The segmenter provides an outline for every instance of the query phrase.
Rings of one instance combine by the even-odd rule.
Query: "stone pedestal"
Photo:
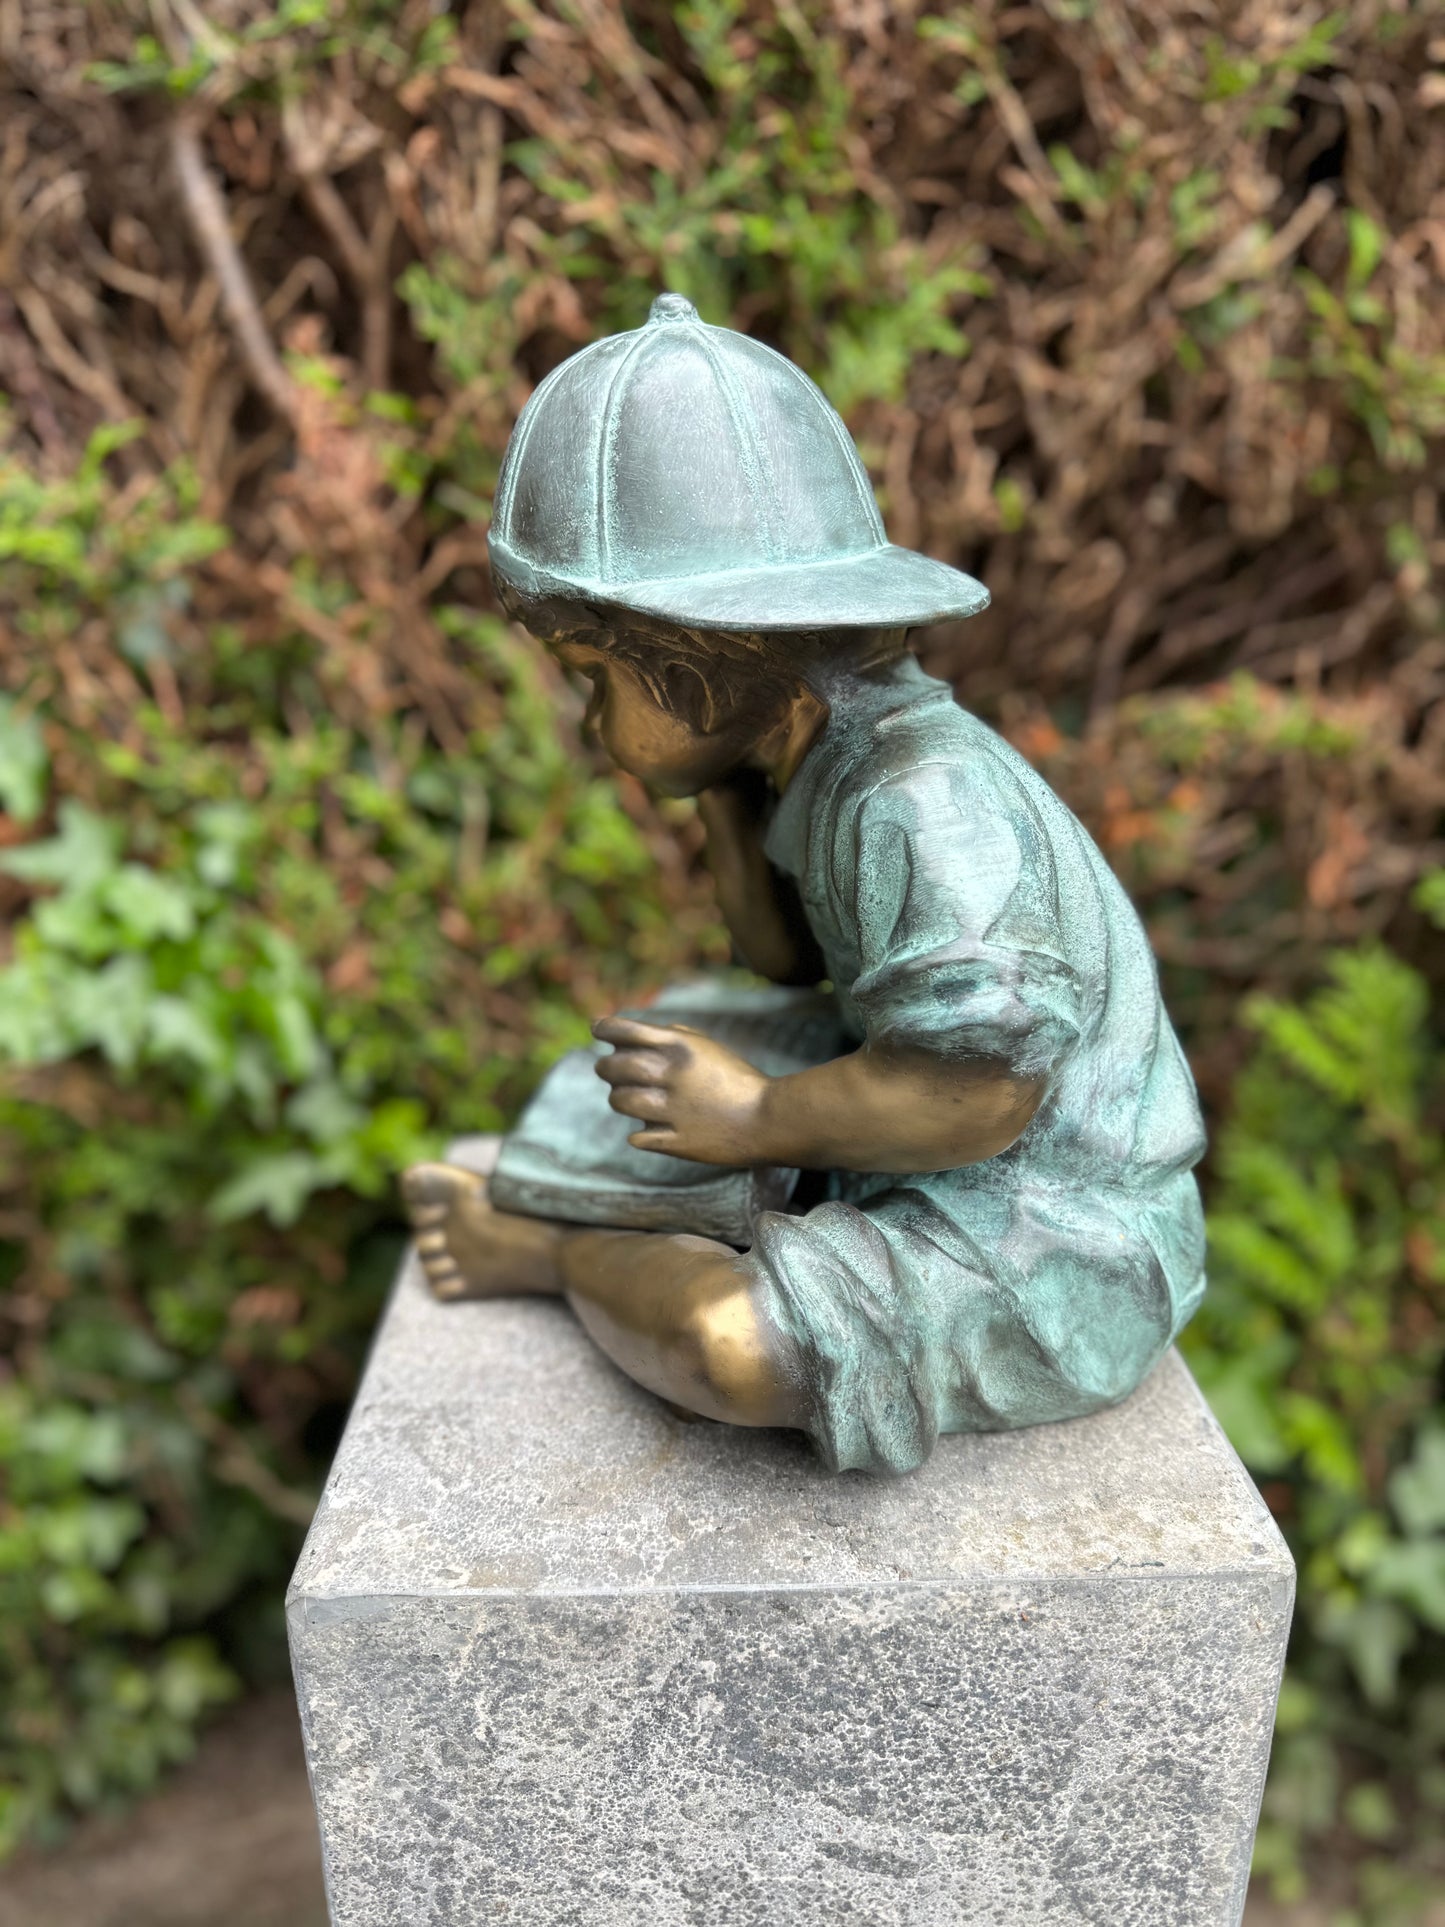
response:
[[[944,1439],[927,1468],[903,1482],[826,1474],[799,1437],[680,1422],[609,1366],[558,1302],[436,1305],[409,1264],[390,1308],[289,1597],[294,1664],[335,1927],[674,1927],[807,1927],[839,1921],[866,1927],[1227,1927],[1239,1921],[1292,1599],[1292,1565],[1272,1522],[1177,1357],[1113,1413],[1022,1434]]]

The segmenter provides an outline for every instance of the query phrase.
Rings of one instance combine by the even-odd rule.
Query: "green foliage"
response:
[[[1211,1291],[1184,1344],[1198,1376],[1246,1463],[1261,1481],[1290,1538],[1301,1570],[1298,1623],[1260,1841],[1260,1864],[1286,1898],[1304,1893],[1301,1851],[1345,1822],[1362,1856],[1384,1844],[1397,1850],[1369,1874],[1372,1920],[1408,1919],[1418,1882],[1441,1869],[1397,1852],[1412,1815],[1418,1838],[1438,1838],[1445,1805],[1445,1693],[1438,1682],[1445,1651],[1445,1428],[1438,1403],[1445,1346],[1445,1045],[1430,1023],[1429,995],[1422,977],[1382,947],[1365,947],[1330,958],[1328,983],[1301,1005],[1257,998],[1245,1010],[1260,1046],[1236,1084],[1233,1116],[1218,1146],[1210,1225]]]
[[[44,482],[4,445],[7,425],[0,396],[0,559],[9,583],[26,591],[16,602],[18,629],[34,649],[53,647],[74,631],[81,607],[103,603],[122,652],[137,662],[166,652],[164,617],[187,603],[186,569],[226,545],[227,531],[196,513],[198,494],[194,476],[184,463],[119,496],[107,471],[106,462],[138,434],[140,423],[112,424],[95,429],[73,474],[59,482]],[[12,767],[17,721],[0,732],[0,773]],[[37,768],[37,749],[28,752],[31,770]]]
[[[969,700],[998,714],[1095,830],[1144,911],[1208,1099],[1231,1123],[1213,1180],[1215,1283],[1191,1340],[1197,1365],[1301,1555],[1301,1613],[1259,1857],[1287,1891],[1319,1842],[1346,1843],[1353,1921],[1410,1921],[1442,1797],[1439,1704],[1422,1685],[1439,1652],[1439,1039],[1411,961],[1436,972],[1407,910],[1438,786],[1439,531],[1419,475],[1445,429],[1440,304],[1426,299],[1442,79],[1426,9],[1367,0],[1345,11],[1245,9],[1204,31],[1186,0],[1135,10],[1126,30],[1093,0],[860,11],[821,0],[525,0],[442,8],[428,0],[110,1],[103,8],[15,9],[0,90],[9,287],[0,457],[0,1647],[0,1844],[143,1786],[258,1656],[399,1242],[389,1174],[420,1147],[503,1120],[588,1013],[717,948],[686,815],[613,785],[578,737],[570,691],[491,615],[479,539],[511,420],[537,378],[595,332],[636,325],[661,285],[786,349],[852,417],[896,535],[993,582],[997,615],[930,644]],[[182,194],[152,218],[178,112],[192,122],[294,405],[271,418],[217,282],[214,239]],[[1257,987],[1251,1068],[1233,1093],[1243,999]],[[1313,998],[1283,994],[1318,981],[1322,945],[1353,946]],[[1445,921],[1445,876],[1415,890],[1415,910]]]
[[[694,0],[676,10],[676,26],[709,96],[708,164],[675,175],[657,168],[644,195],[618,196],[586,128],[549,127],[548,136],[513,142],[507,159],[567,216],[560,233],[539,238],[546,271],[588,282],[608,267],[590,323],[600,332],[640,325],[659,285],[690,295],[708,319],[726,320],[740,303],[764,294],[787,310],[784,344],[845,411],[868,399],[898,400],[915,361],[929,351],[964,357],[969,343],[952,316],[961,300],[988,297],[995,285],[974,256],[937,261],[903,232],[894,209],[858,192],[852,139],[855,102],[845,79],[842,43],[791,5],[762,20],[743,0]],[[401,284],[420,332],[440,345],[459,380],[502,376],[516,357],[518,281],[508,272],[484,290],[463,262],[446,257],[408,270]],[[510,9],[521,32],[540,17],[526,0],[512,0]]]
[[[1361,753],[1369,748],[1368,720],[1329,714],[1305,695],[1282,692],[1241,671],[1215,688],[1186,692],[1147,704],[1136,705],[1129,719],[1157,752],[1183,768],[1197,771],[1244,752],[1263,752],[1270,757],[1295,754],[1322,761]]]
[[[1332,64],[1337,57],[1336,44],[1349,17],[1339,12],[1314,22],[1301,22],[1298,37],[1278,36],[1272,46],[1246,54],[1217,37],[1205,44],[1206,68],[1201,94],[1206,103],[1227,101],[1243,96],[1256,98],[1254,126],[1283,125],[1285,102],[1299,75]]]
[[[59,1811],[140,1790],[186,1749],[198,1716],[236,1686],[217,1615],[261,1589],[274,1607],[315,1489],[314,1420],[344,1399],[401,1237],[390,1198],[398,1169],[462,1129],[492,1128],[510,1114],[545,1061],[585,1035],[585,1013],[666,964],[702,927],[661,896],[646,836],[559,720],[561,690],[532,649],[497,620],[454,607],[444,621],[467,671],[489,695],[488,726],[447,756],[396,716],[339,721],[317,647],[295,636],[255,653],[223,623],[190,635],[211,683],[193,715],[169,718],[135,685],[118,734],[80,729],[37,652],[33,684],[0,706],[0,790],[12,833],[0,870],[15,917],[0,993],[0,1269],[10,1295],[16,1376],[0,1379],[0,1848],[49,1829]],[[119,631],[125,661],[165,655],[168,630],[137,650],[136,627],[167,589],[171,611],[194,609],[200,568],[224,534],[189,514],[183,480],[122,488],[111,468],[120,437],[101,433],[75,475],[46,484],[0,460],[0,529],[11,529],[2,593],[48,649],[61,650],[98,619]]]
[[[1389,466],[1410,469],[1424,465],[1429,445],[1445,431],[1445,354],[1420,351],[1403,338],[1394,309],[1368,286],[1387,241],[1366,215],[1356,214],[1350,224],[1350,266],[1343,298],[1306,270],[1299,273],[1310,316],[1308,361],[1303,372],[1337,390],[1368,431],[1377,457]]]
[[[119,94],[161,92],[173,98],[225,92],[241,97],[275,98],[299,90],[309,70],[336,56],[358,58],[372,70],[389,68],[403,75],[429,71],[456,54],[454,23],[444,17],[430,18],[419,32],[398,31],[397,7],[378,0],[281,0],[278,5],[257,10],[255,18],[223,23],[220,9],[188,13],[186,37],[137,33],[127,59],[95,61],[87,76],[106,91]]]

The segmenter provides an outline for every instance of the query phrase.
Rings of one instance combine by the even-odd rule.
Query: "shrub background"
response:
[[[639,322],[663,285],[797,357],[845,413],[873,470],[893,538],[965,565],[994,590],[986,616],[922,638],[924,659],[1031,756],[1084,816],[1142,907],[1218,1134],[1210,1172],[1215,1282],[1190,1352],[1301,1560],[1301,1607],[1260,1859],[1286,1897],[1322,1866],[1349,1921],[1420,1918],[1445,1814],[1445,1429],[1438,1416],[1445,1280],[1440,1012],[1445,691],[1437,490],[1445,404],[1445,23],[1437,6],[1077,1],[926,7],[859,0],[429,2],[40,0],[0,11],[0,905],[0,1320],[0,1837],[49,1839],[67,1812],[132,1793],[183,1752],[206,1708],[277,1663],[280,1593],[398,1248],[393,1173],[456,1129],[498,1126],[591,1013],[724,952],[688,806],[656,806],[580,739],[577,696],[492,609],[482,539],[501,448],[531,385],[582,341]]]

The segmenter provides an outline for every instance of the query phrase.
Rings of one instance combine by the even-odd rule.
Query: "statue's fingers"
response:
[[[621,1047],[662,1048],[677,1047],[678,1033],[675,1027],[647,1024],[635,1019],[612,1015],[595,1021],[591,1028],[594,1037],[605,1043]]]
[[[660,1152],[674,1152],[677,1141],[677,1133],[671,1127],[650,1127],[629,1136],[628,1142],[635,1148]]]
[[[666,1082],[675,1068],[671,1060],[660,1052],[640,1050],[615,1050],[611,1056],[601,1059],[595,1067],[597,1075],[604,1081],[613,1085],[643,1084],[658,1085]]]
[[[610,1107],[621,1114],[643,1120],[666,1122],[669,1108],[668,1093],[657,1087],[628,1085],[614,1089],[609,1098]]]

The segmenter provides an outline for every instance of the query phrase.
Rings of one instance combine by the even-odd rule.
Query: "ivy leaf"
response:
[[[60,1566],[90,1565],[105,1573],[114,1569],[126,1549],[145,1529],[145,1512],[132,1498],[87,1496],[74,1498],[52,1507],[37,1510],[34,1517],[40,1551]]]
[[[1235,1450],[1256,1473],[1269,1474],[1283,1470],[1290,1461],[1290,1447],[1280,1426],[1274,1382],[1261,1374],[1252,1356],[1241,1360],[1206,1357],[1193,1359],[1203,1392]]]
[[[229,1067],[232,1053],[226,1039],[209,1016],[194,1002],[178,996],[162,995],[151,1000],[148,1017],[147,1054],[158,1059],[173,1058],[193,1065],[219,1078]]]
[[[27,1470],[32,1481],[38,1471],[45,1481],[58,1487],[79,1477],[103,1484],[117,1483],[125,1468],[127,1452],[126,1433],[119,1416],[112,1412],[94,1412],[69,1403],[48,1406],[26,1417],[19,1436],[28,1463]]]
[[[128,862],[105,882],[104,902],[130,938],[144,945],[162,937],[182,941],[192,936],[197,923],[193,898],[183,884],[141,864]]]
[[[1410,1460],[1393,1474],[1389,1482],[1389,1497],[1402,1524],[1411,1535],[1422,1535],[1445,1528],[1445,1427],[1432,1427],[1421,1434]]]
[[[96,888],[116,867],[121,837],[119,825],[99,817],[70,798],[59,804],[59,831],[56,836],[0,854],[0,870],[29,883],[51,884],[71,892]]]
[[[1415,888],[1413,902],[1438,928],[1445,929],[1445,869],[1437,869],[1426,874]]]
[[[1329,1601],[1319,1616],[1319,1630],[1328,1642],[1346,1652],[1366,1699],[1375,1707],[1386,1707],[1394,1701],[1398,1688],[1400,1661],[1414,1644],[1418,1633],[1408,1614],[1394,1601],[1376,1598],[1364,1600],[1355,1598]]]
[[[45,800],[48,758],[41,730],[34,716],[22,713],[14,699],[0,696],[0,804],[9,815],[22,824],[27,824],[39,815]]]
[[[329,1168],[323,1160],[301,1151],[285,1151],[253,1161],[212,1196],[209,1207],[210,1217],[219,1222],[230,1222],[261,1210],[277,1226],[294,1224],[311,1193],[331,1181]]]
[[[132,1070],[138,1060],[147,1029],[153,997],[153,979],[148,960],[137,954],[118,956],[100,970],[77,982],[71,993],[74,1022],[81,1037],[98,1048],[118,1069]]]
[[[1369,1582],[1371,1592],[1398,1600],[1427,1625],[1445,1633],[1445,1538],[1437,1537],[1393,1544],[1383,1550],[1371,1568]]]

